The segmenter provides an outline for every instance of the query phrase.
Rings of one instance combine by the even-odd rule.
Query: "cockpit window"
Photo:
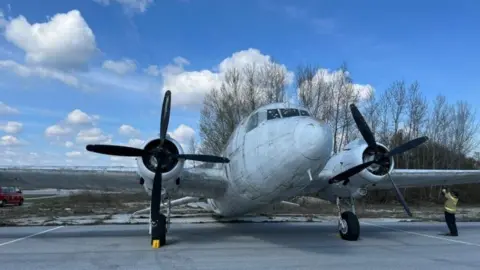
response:
[[[285,119],[287,117],[298,116],[300,115],[298,109],[290,108],[282,108],[284,109],[280,109],[282,115]]]
[[[303,116],[310,116],[308,112],[304,110],[300,110],[300,115]]]
[[[258,123],[258,113],[255,113],[249,118],[246,126],[246,132],[248,132],[256,127],[257,127]]]
[[[299,116],[311,116],[306,110],[301,110],[294,108],[282,108],[278,109],[276,108],[274,109],[260,110],[252,115],[246,120],[247,122],[245,127],[247,132],[251,131],[259,125],[263,123],[268,120],[290,117]]]
[[[280,115],[280,114],[277,109],[270,109],[268,110],[267,111],[267,120],[275,119],[277,118],[281,118]]]

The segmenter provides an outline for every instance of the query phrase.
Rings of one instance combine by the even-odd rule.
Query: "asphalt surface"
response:
[[[61,270],[92,269],[246,269],[437,269],[480,269],[480,223],[458,223],[460,237],[448,237],[437,235],[446,231],[446,225],[441,223],[362,223],[361,240],[354,242],[342,241],[336,234],[336,224],[330,223],[248,223],[172,224],[167,240],[168,245],[159,249],[152,249],[149,244],[150,240],[146,225],[120,225],[41,227],[0,227],[0,270],[36,269]]]

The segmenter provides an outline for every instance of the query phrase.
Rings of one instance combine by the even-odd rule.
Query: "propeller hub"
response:
[[[177,160],[174,156],[180,153],[175,143],[168,139],[165,140],[163,145],[161,147],[161,139],[158,138],[148,142],[144,149],[147,153],[149,154],[141,158],[146,168],[152,172],[155,172],[157,166],[160,160],[161,167],[163,172],[165,173],[174,169],[178,162],[178,158]]]

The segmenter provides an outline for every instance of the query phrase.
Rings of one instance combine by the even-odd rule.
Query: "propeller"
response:
[[[429,139],[427,136],[420,137],[409,141],[399,146],[398,146],[386,153],[382,153],[378,151],[375,137],[358,108],[353,104],[350,105],[351,112],[358,129],[366,143],[368,144],[369,148],[374,151],[374,160],[363,163],[353,167],[329,179],[330,184],[342,181],[347,181],[349,178],[367,168],[373,164],[381,164],[386,161],[388,161],[390,157],[400,154],[415,148],[424,143]],[[408,215],[411,217],[412,215],[401,193],[393,180],[388,173],[387,175],[390,180],[398,198]]]
[[[86,150],[101,154],[130,157],[137,157],[154,156],[157,161],[153,183],[151,201],[151,213],[152,235],[152,245],[157,246],[154,243],[155,240],[160,241],[163,246],[165,239],[161,239],[165,234],[165,228],[157,227],[161,219],[166,217],[160,214],[160,210],[162,183],[162,169],[169,160],[173,159],[196,160],[194,161],[217,163],[228,163],[230,159],[211,155],[185,154],[175,154],[163,149],[163,146],[167,137],[167,133],[170,115],[171,97],[171,91],[167,90],[164,97],[160,119],[160,131],[159,135],[160,143],[157,148],[150,150],[124,146],[114,145],[104,145],[98,144],[86,146]],[[165,225],[165,220],[161,223]]]
[[[159,157],[159,154],[163,154],[163,158],[159,159],[164,159],[168,158],[165,154],[172,158],[188,160],[193,160],[202,162],[223,163],[228,163],[230,159],[211,155],[189,154],[176,154],[170,153],[161,149],[167,137],[167,133],[170,115],[171,93],[168,89],[165,94],[160,121],[160,131],[159,135],[160,141],[160,146],[155,149],[149,151],[139,148],[117,145],[91,144],[86,146],[86,150],[100,154],[130,157],[141,157],[150,155],[154,155],[158,161]],[[161,165],[161,162],[157,163]]]

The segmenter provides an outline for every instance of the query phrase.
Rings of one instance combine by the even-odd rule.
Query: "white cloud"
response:
[[[149,66],[145,69],[144,70],[145,73],[151,76],[159,76],[161,73],[161,71],[157,65],[151,65]]]
[[[0,145],[7,146],[18,146],[24,144],[21,140],[14,136],[10,135],[5,135],[0,138]]]
[[[179,143],[186,154],[192,154],[196,153],[198,149],[193,149],[194,145],[192,143],[195,138],[196,133],[194,129],[184,124],[180,124],[173,132],[169,132],[169,135]],[[202,164],[202,162],[187,160],[185,163],[185,167],[191,167],[197,165]]]
[[[315,75],[312,80],[312,85],[318,85],[322,83],[333,83],[341,81],[343,78],[343,76],[348,76],[349,72],[348,71],[344,73],[340,70],[335,70],[331,71],[328,69],[318,69]],[[358,84],[351,84],[352,87],[361,100],[364,100],[370,96],[370,93],[375,90],[371,85],[367,84],[366,85]],[[335,93],[339,93],[340,89],[341,88],[337,88]]]
[[[3,164],[12,165],[22,165],[27,164],[38,165],[43,160],[38,153],[34,152],[23,152],[20,147],[15,149],[3,151],[3,154],[0,150],[0,164],[5,165]]]
[[[271,57],[263,54],[257,49],[250,48],[245,50],[234,53],[229,57],[223,60],[215,69],[215,71],[206,70],[196,71],[185,71],[184,66],[190,63],[185,59],[180,57],[174,58],[174,64],[166,66],[161,72],[164,82],[163,91],[171,90],[174,95],[172,99],[172,105],[198,105],[202,103],[204,95],[209,92],[212,88],[216,88],[220,87],[222,79],[226,71],[232,68],[242,69],[248,65],[253,64],[260,66],[273,63]],[[280,65],[278,66],[287,73],[287,84],[293,83],[293,73],[287,70],[286,66]]]
[[[103,90],[105,89],[124,90],[140,92],[157,91],[161,87],[161,83],[157,79],[147,76],[143,74],[141,75],[134,73],[121,76],[116,73],[111,72],[106,70],[102,68],[92,68],[88,73],[80,74],[79,73],[78,77],[88,81],[89,84],[94,86],[97,89]]]
[[[25,51],[25,59],[27,63],[62,70],[75,70],[87,68],[88,62],[97,49],[94,34],[78,10],[73,10],[66,13],[60,13],[55,15],[47,22],[30,24],[25,17],[21,15],[16,18],[9,21],[5,28],[5,36],[8,41]]]
[[[19,113],[18,109],[11,107],[4,103],[0,101],[0,115],[17,114]]]
[[[119,134],[126,136],[137,136],[141,133],[138,130],[129,125],[124,124],[120,126],[119,131],[118,129]]]
[[[75,109],[67,115],[67,117],[66,121],[68,124],[77,125],[88,124],[92,124],[94,120],[98,120],[100,116],[93,115],[95,116],[91,116],[82,111],[78,109]]]
[[[139,148],[140,148],[145,144],[145,140],[138,139],[134,138],[135,139],[129,139],[128,144],[127,142],[128,146]]]
[[[5,18],[5,16],[3,10],[0,9],[0,28],[2,28],[6,26],[8,22]]]
[[[57,125],[54,125],[47,127],[45,131],[45,135],[48,137],[54,137],[65,136],[71,134],[72,130],[72,129],[68,127],[64,127],[60,125],[56,124]]]
[[[93,0],[93,1],[106,6],[110,5],[111,2],[116,2],[122,6],[126,11],[137,12],[138,12],[142,13],[146,11],[150,5],[154,3],[154,0]]]
[[[97,115],[90,115],[86,113],[79,109],[75,109],[68,114],[65,119],[54,125],[47,127],[44,133],[46,137],[57,139],[57,143],[60,143],[59,141],[64,141],[60,144],[64,144],[65,147],[69,148],[73,147],[73,142],[69,141],[65,142],[64,140],[70,135],[77,131],[81,127],[87,125],[92,125],[97,120],[101,118]],[[79,140],[81,141],[83,137],[90,133],[83,133]]]
[[[104,134],[102,130],[99,128],[91,128],[86,130],[82,130],[77,134],[76,139],[77,143],[83,143],[87,144],[96,143],[103,143],[101,144],[107,143],[111,143],[112,139],[112,136]]]
[[[82,155],[82,153],[78,151],[73,151],[65,153],[66,156],[70,158],[79,157],[83,156]]]
[[[0,165],[7,165],[20,166],[24,165],[45,166],[118,166],[121,164],[115,164],[107,157],[85,151],[86,150],[76,150],[65,153],[66,152],[47,151],[37,152],[25,151],[25,148],[16,147],[18,148],[11,148],[4,151],[0,150]]]
[[[5,131],[3,132],[14,134],[18,133],[22,130],[23,126],[23,124],[19,122],[9,121],[5,124],[0,125],[0,130]]]
[[[187,125],[182,124],[178,126],[173,132],[169,133],[170,135],[171,136],[180,143],[183,144],[189,144],[194,137],[195,135],[195,130]]]
[[[0,69],[5,69],[13,72],[19,76],[24,77],[35,77],[46,78],[56,80],[61,82],[67,85],[78,88],[83,86],[75,76],[66,72],[50,68],[38,66],[29,66],[23,65],[11,60],[0,60]]]
[[[68,142],[65,142],[65,146],[66,148],[70,148],[73,147],[74,143],[70,141],[66,141]]]
[[[118,61],[108,60],[104,61],[103,65],[102,66],[103,68],[116,73],[122,75],[133,72],[135,71],[137,67],[135,61],[127,58]]]

